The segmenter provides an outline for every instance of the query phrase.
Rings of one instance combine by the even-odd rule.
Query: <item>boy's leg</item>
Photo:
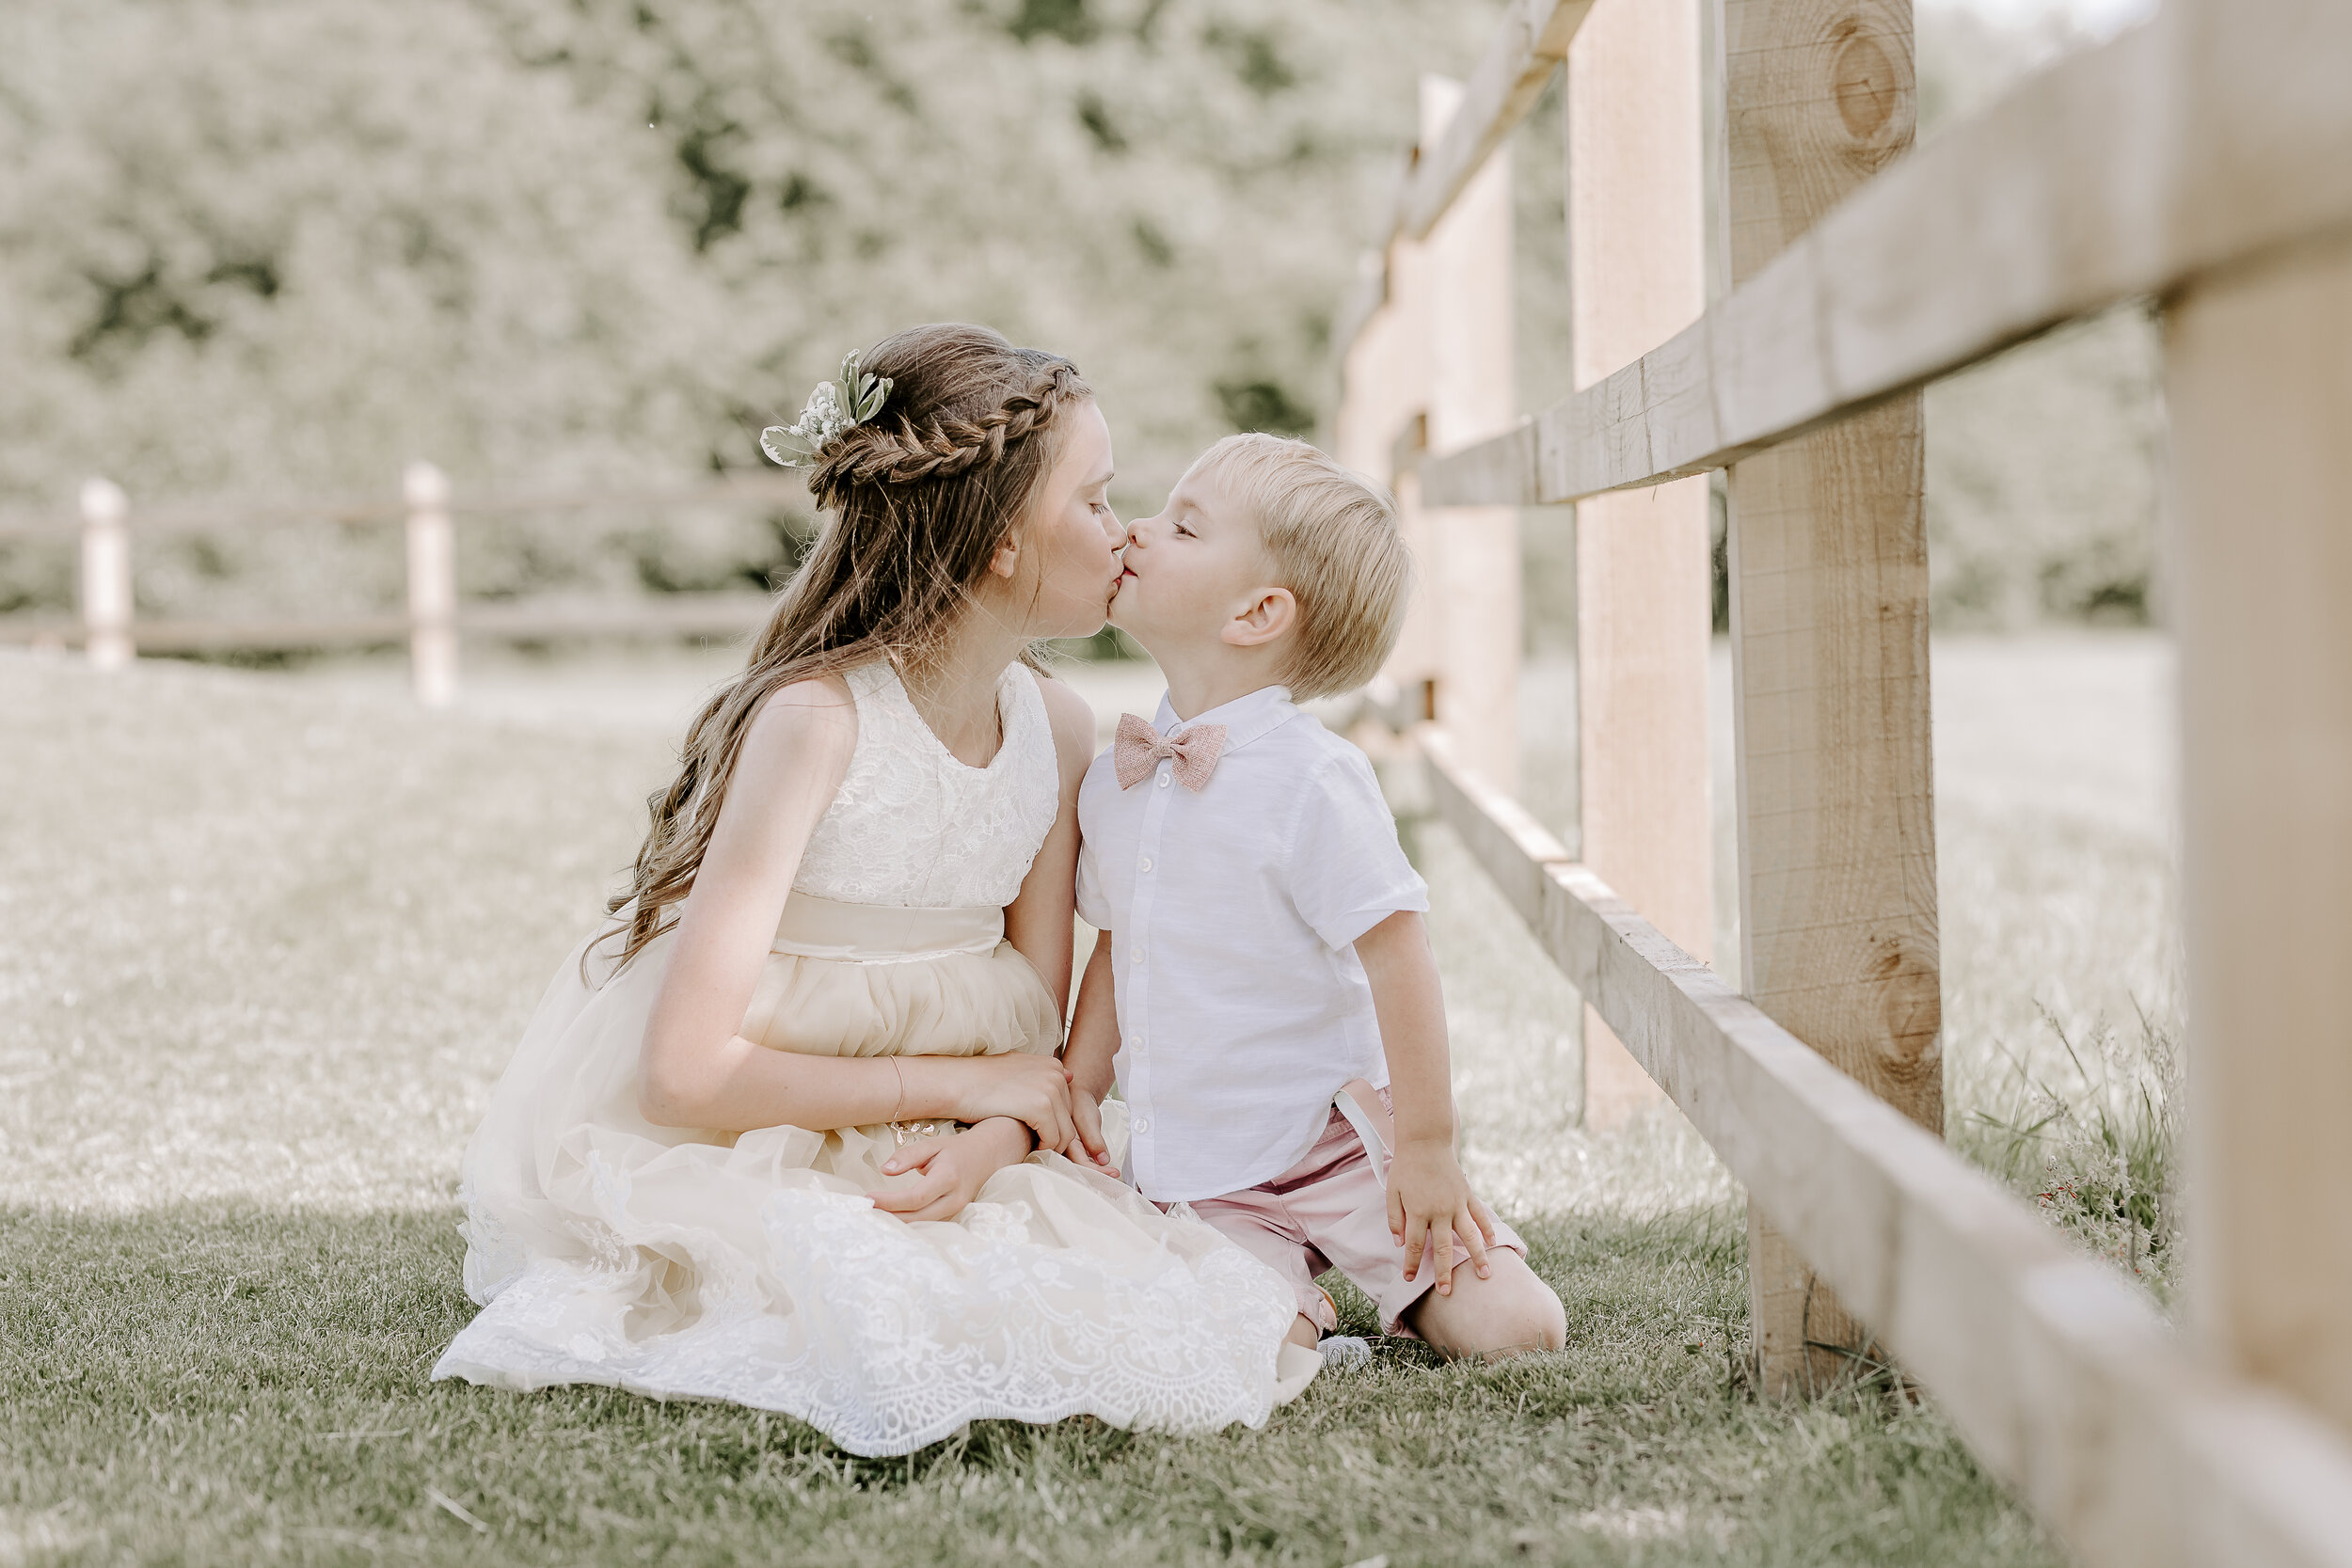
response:
[[[1292,1212],[1305,1227],[1307,1237],[1377,1303],[1383,1325],[1416,1335],[1448,1356],[1499,1356],[1565,1346],[1565,1311],[1558,1298],[1525,1264],[1524,1244],[1508,1227],[1498,1223],[1496,1243],[1487,1248],[1489,1277],[1481,1280],[1455,1243],[1448,1293],[1438,1293],[1436,1252],[1426,1251],[1412,1281],[1403,1279],[1404,1251],[1388,1227],[1385,1184],[1386,1152],[1378,1136],[1380,1117],[1372,1115],[1357,1149],[1312,1185],[1287,1194]]]
[[[1403,1320],[1422,1338],[1448,1357],[1499,1358],[1531,1351],[1554,1351],[1565,1347],[1565,1309],[1559,1298],[1532,1270],[1518,1253],[1499,1245],[1488,1250],[1489,1275],[1484,1279],[1457,1257],[1448,1294],[1429,1290],[1402,1313]],[[1433,1266],[1424,1259],[1423,1272]]]
[[[1336,1327],[1336,1313],[1329,1300],[1312,1281],[1326,1264],[1282,1212],[1279,1201],[1260,1188],[1195,1202],[1188,1206],[1195,1216],[1271,1268],[1291,1286],[1299,1310],[1286,1337],[1290,1342],[1312,1349],[1323,1334]]]

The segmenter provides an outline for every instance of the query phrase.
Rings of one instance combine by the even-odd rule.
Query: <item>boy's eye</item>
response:
[[[1193,531],[1179,522],[1178,524],[1173,525],[1174,532],[1180,536],[1188,537],[1194,537]]]

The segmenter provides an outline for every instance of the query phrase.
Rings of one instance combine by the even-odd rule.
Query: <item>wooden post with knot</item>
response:
[[[1929,615],[1920,398],[1915,390],[1730,466],[1727,556],[1735,689],[1742,990],[1763,1012],[1923,1127],[1942,1131],[1940,999],[1928,659]],[[1755,275],[1849,193],[1912,145],[1915,94],[1910,0],[1723,0],[1727,278],[1735,286]],[[1749,1214],[1751,1316],[1761,1387],[1772,1394],[1819,1391],[1858,1364],[1868,1337],[1754,1204]]]

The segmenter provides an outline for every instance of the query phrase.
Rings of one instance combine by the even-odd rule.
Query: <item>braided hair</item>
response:
[[[1015,345],[985,327],[953,324],[920,326],[886,338],[861,356],[862,368],[893,383],[882,410],[820,448],[806,479],[817,508],[831,515],[805,561],[780,593],[741,673],[707,701],[689,728],[676,778],[647,800],[651,821],[628,890],[610,900],[623,941],[616,970],[676,923],[673,908],[690,893],[751,723],[769,695],[799,681],[838,674],[880,657],[917,662],[951,631],[991,560],[1025,518],[1057,454],[1058,427],[1065,412],[1091,397],[1090,389],[1067,358]]]
[[[939,411],[919,421],[896,404],[898,391],[876,419],[850,428],[821,451],[807,481],[819,508],[843,506],[857,484],[905,484],[964,474],[976,466],[1002,463],[1008,451],[1052,423],[1062,406],[1087,394],[1087,387],[1070,362],[1052,357],[1037,369],[1026,387],[975,418]]]

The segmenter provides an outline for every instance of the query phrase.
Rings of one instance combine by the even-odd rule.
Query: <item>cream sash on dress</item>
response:
[[[771,949],[773,953],[854,964],[887,964],[929,959],[953,953],[991,955],[1004,937],[1004,919],[1001,908],[914,908],[847,903],[794,890],[787,899]]]

